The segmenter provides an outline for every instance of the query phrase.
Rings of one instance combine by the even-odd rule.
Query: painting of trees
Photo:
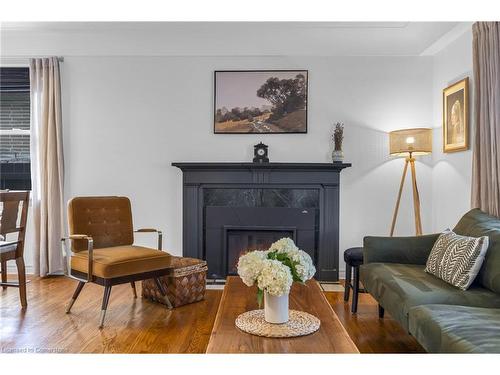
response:
[[[304,70],[300,71],[293,71],[215,71],[215,104],[214,117],[215,123],[214,128],[216,133],[307,133],[307,98],[308,72]]]
[[[302,74],[298,74],[294,79],[279,79],[275,77],[269,78],[260,88],[257,92],[257,96],[268,100],[274,105],[272,113],[271,119],[277,119],[282,117],[286,114],[300,109],[304,109],[306,104],[306,85],[305,76]]]

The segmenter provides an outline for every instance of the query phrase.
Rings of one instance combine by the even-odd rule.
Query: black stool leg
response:
[[[384,318],[384,314],[385,310],[379,303],[378,308],[378,312],[379,318],[383,319]]]
[[[353,296],[351,308],[352,313],[357,313],[358,300],[359,288],[359,266],[355,266],[354,269],[353,291]]]
[[[352,284],[351,283],[351,273],[352,267],[348,264],[346,264],[345,284],[344,299],[346,302],[349,300],[350,289]]]

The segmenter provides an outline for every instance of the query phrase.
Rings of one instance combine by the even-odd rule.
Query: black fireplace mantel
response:
[[[338,281],[339,247],[339,196],[340,174],[341,170],[352,165],[348,163],[264,163],[232,162],[176,162],[171,164],[183,171],[183,256],[207,259],[209,266],[209,272],[222,276],[219,263],[216,259],[211,266],[211,260],[207,258],[207,251],[210,247],[207,243],[207,225],[206,220],[207,208],[225,206],[220,201],[225,198],[232,201],[227,203],[233,210],[238,208],[238,202],[233,201],[233,196],[248,198],[249,192],[264,190],[277,193],[273,197],[281,197],[284,192],[294,192],[298,194],[302,192],[314,192],[317,202],[310,203],[307,197],[296,206],[301,208],[309,204],[314,206],[317,218],[316,249],[309,249],[317,267],[316,278],[323,281]],[[210,194],[226,189],[230,194],[217,194],[214,199]],[[283,207],[290,202],[277,202]],[[266,208],[266,215],[269,215],[269,204]],[[209,250],[209,255],[213,254],[213,250]],[[245,200],[246,207],[250,204]],[[244,192],[238,195],[238,191]]]
[[[277,162],[260,163],[246,162],[175,162],[171,165],[179,168],[184,171],[186,170],[199,169],[296,169],[321,170],[340,171],[345,168],[350,167],[351,163],[343,163],[339,162],[331,163],[299,163]]]

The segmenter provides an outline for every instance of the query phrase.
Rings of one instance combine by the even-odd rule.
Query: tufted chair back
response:
[[[110,196],[103,197],[76,197],[70,200],[68,204],[68,218],[70,234],[82,234],[91,236],[94,241],[94,248],[100,248],[132,245],[134,240],[133,235],[133,226],[130,200],[126,197]],[[87,241],[83,240],[74,240],[72,243],[72,251],[76,252],[87,250]]]

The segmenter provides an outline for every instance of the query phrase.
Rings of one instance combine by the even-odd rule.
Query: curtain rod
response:
[[[0,60],[6,59],[7,60],[24,59],[39,58],[43,58],[54,57],[52,56],[0,56]],[[56,56],[58,61],[60,62],[64,62],[64,57],[62,56]]]

